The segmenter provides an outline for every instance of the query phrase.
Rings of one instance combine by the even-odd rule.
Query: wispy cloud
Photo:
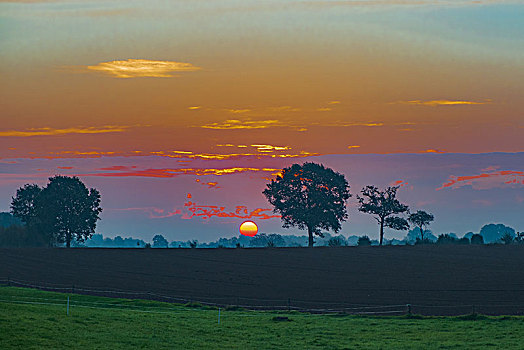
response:
[[[472,105],[481,105],[490,104],[492,100],[488,99],[490,100],[478,101],[456,100],[419,100],[397,101],[392,104],[403,104],[410,105],[427,106],[433,107],[442,106],[449,106]]]
[[[189,63],[170,61],[164,61],[141,59],[129,59],[127,60],[119,60],[107,62],[102,62],[96,65],[85,67],[91,71],[98,72],[110,75],[119,78],[155,77],[159,77],[163,78],[174,77],[173,72],[190,72],[202,69]]]
[[[63,129],[47,127],[39,128],[31,128],[23,130],[16,130],[0,131],[0,137],[20,137],[43,136],[63,135],[68,134],[95,134],[108,133],[123,132],[127,130],[131,126],[119,126],[108,125],[100,127],[83,127],[61,128]]]
[[[487,189],[499,187],[506,185],[524,185],[524,171],[519,171],[503,170],[501,171],[488,172],[475,175],[465,176],[452,176],[440,187],[436,189],[438,191],[447,188],[456,189],[465,186],[470,186],[474,189]]]
[[[445,150],[433,149],[427,149],[420,152],[421,153],[436,153],[440,154],[445,153],[447,152]]]
[[[229,168],[153,168],[141,170],[123,166],[119,166],[110,168],[115,172],[106,172],[83,174],[81,176],[117,177],[144,177],[167,178],[171,178],[183,175],[189,175],[204,176],[211,175],[220,176],[248,172],[276,173],[281,171],[281,169],[269,168],[235,167]],[[107,171],[108,168],[101,168],[97,170]]]
[[[238,129],[260,129],[267,128],[275,126],[283,126],[282,122],[275,120],[242,120],[230,119],[222,122],[210,123],[199,126],[199,127],[209,129],[225,130]]]
[[[251,109],[227,109],[226,111],[233,114],[242,114],[247,113],[251,111]]]

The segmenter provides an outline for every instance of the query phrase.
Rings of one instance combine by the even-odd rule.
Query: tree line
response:
[[[0,244],[7,241],[7,245],[54,246],[64,244],[69,248],[72,242],[81,243],[92,237],[102,210],[100,206],[101,198],[99,191],[93,188],[88,189],[78,178],[58,175],[50,178],[48,183],[44,188],[34,184],[27,184],[17,190],[11,202],[11,213],[18,222],[8,230],[0,228]],[[307,162],[303,164],[294,164],[286,168],[270,182],[262,193],[273,207],[273,212],[280,214],[283,228],[294,227],[308,231],[308,247],[313,247],[316,237],[324,238],[324,231],[340,232],[342,222],[348,220],[347,203],[351,196],[349,184],[344,175],[317,163]],[[428,227],[434,220],[433,214],[421,210],[411,211],[408,205],[401,203],[397,197],[397,192],[400,186],[389,186],[382,190],[373,185],[366,185],[357,196],[359,211],[373,216],[379,227],[379,238],[378,245],[384,245],[384,229],[407,230],[412,227],[419,231],[420,243],[433,243],[427,235]],[[265,240],[264,246],[281,246],[280,235],[258,235],[258,240]],[[503,242],[520,241],[524,238],[513,231],[504,236]],[[162,235],[156,235],[153,239],[153,246],[170,246]],[[328,246],[344,245],[343,236],[329,238]],[[359,237],[358,245],[367,245],[372,243],[368,236]],[[455,242],[455,238],[450,235],[436,238],[442,242]],[[483,238],[472,234],[467,240],[474,243]],[[196,241],[192,241],[190,246],[197,246]]]
[[[317,163],[307,162],[301,165],[295,164],[282,170],[281,174],[271,181],[266,187],[263,194],[274,208],[274,212],[280,214],[284,228],[291,227],[308,230],[308,246],[313,248],[315,235],[323,237],[322,230],[333,230],[336,234],[341,228],[341,222],[348,220],[347,202],[351,196],[349,184],[344,175]],[[397,192],[400,186],[390,186],[381,191],[377,186],[369,185],[363,188],[357,197],[359,211],[372,215],[379,225],[379,245],[383,245],[384,229],[388,227],[395,230],[408,230],[411,224],[418,228],[423,240],[425,230],[434,219],[433,215],[421,210],[411,213],[409,207],[397,200]]]

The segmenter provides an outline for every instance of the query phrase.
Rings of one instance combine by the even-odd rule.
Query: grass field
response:
[[[160,349],[179,349],[202,348],[215,349],[318,348],[341,349],[444,349],[457,348],[480,349],[491,348],[522,349],[524,342],[524,317],[495,317],[475,316],[449,317],[383,316],[313,315],[309,314],[234,310],[221,310],[220,325],[218,321],[218,310],[210,307],[179,305],[150,301],[117,299],[78,295],[70,295],[70,312],[67,316],[67,294],[57,293],[10,287],[0,287],[0,349],[38,349],[42,348],[123,349],[137,348]],[[275,321],[276,316],[286,316],[291,321]]]

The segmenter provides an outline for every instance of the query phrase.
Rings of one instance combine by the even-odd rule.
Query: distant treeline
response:
[[[190,241],[169,241],[162,235],[158,234],[154,236],[151,242],[129,237],[125,238],[118,236],[113,238],[105,237],[101,234],[95,234],[89,239],[82,243],[74,242],[73,246],[84,247],[143,248],[147,247],[158,248],[216,248],[255,247],[304,247],[308,245],[308,236],[285,235],[260,233],[254,237],[241,236],[229,238],[221,238],[215,241],[205,243],[194,240]],[[479,244],[508,243],[522,243],[524,238],[522,233],[517,233],[513,228],[500,224],[489,224],[483,226],[479,233],[469,232],[460,237],[454,233],[448,233],[436,235],[430,230],[426,230],[422,241],[419,228],[415,228],[409,231],[403,239],[384,240],[384,244],[389,245],[443,244]],[[9,213],[0,213],[0,247],[31,247],[48,246],[45,237],[40,237],[37,232],[33,232],[20,221]],[[315,237],[315,246],[355,246],[378,245],[378,241],[365,236],[354,235],[347,237],[340,235],[332,235],[326,232],[322,237]]]

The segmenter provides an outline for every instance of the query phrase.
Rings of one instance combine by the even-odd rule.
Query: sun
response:
[[[256,224],[252,221],[244,221],[240,226],[240,233],[245,236],[254,237],[258,232],[258,228]]]

